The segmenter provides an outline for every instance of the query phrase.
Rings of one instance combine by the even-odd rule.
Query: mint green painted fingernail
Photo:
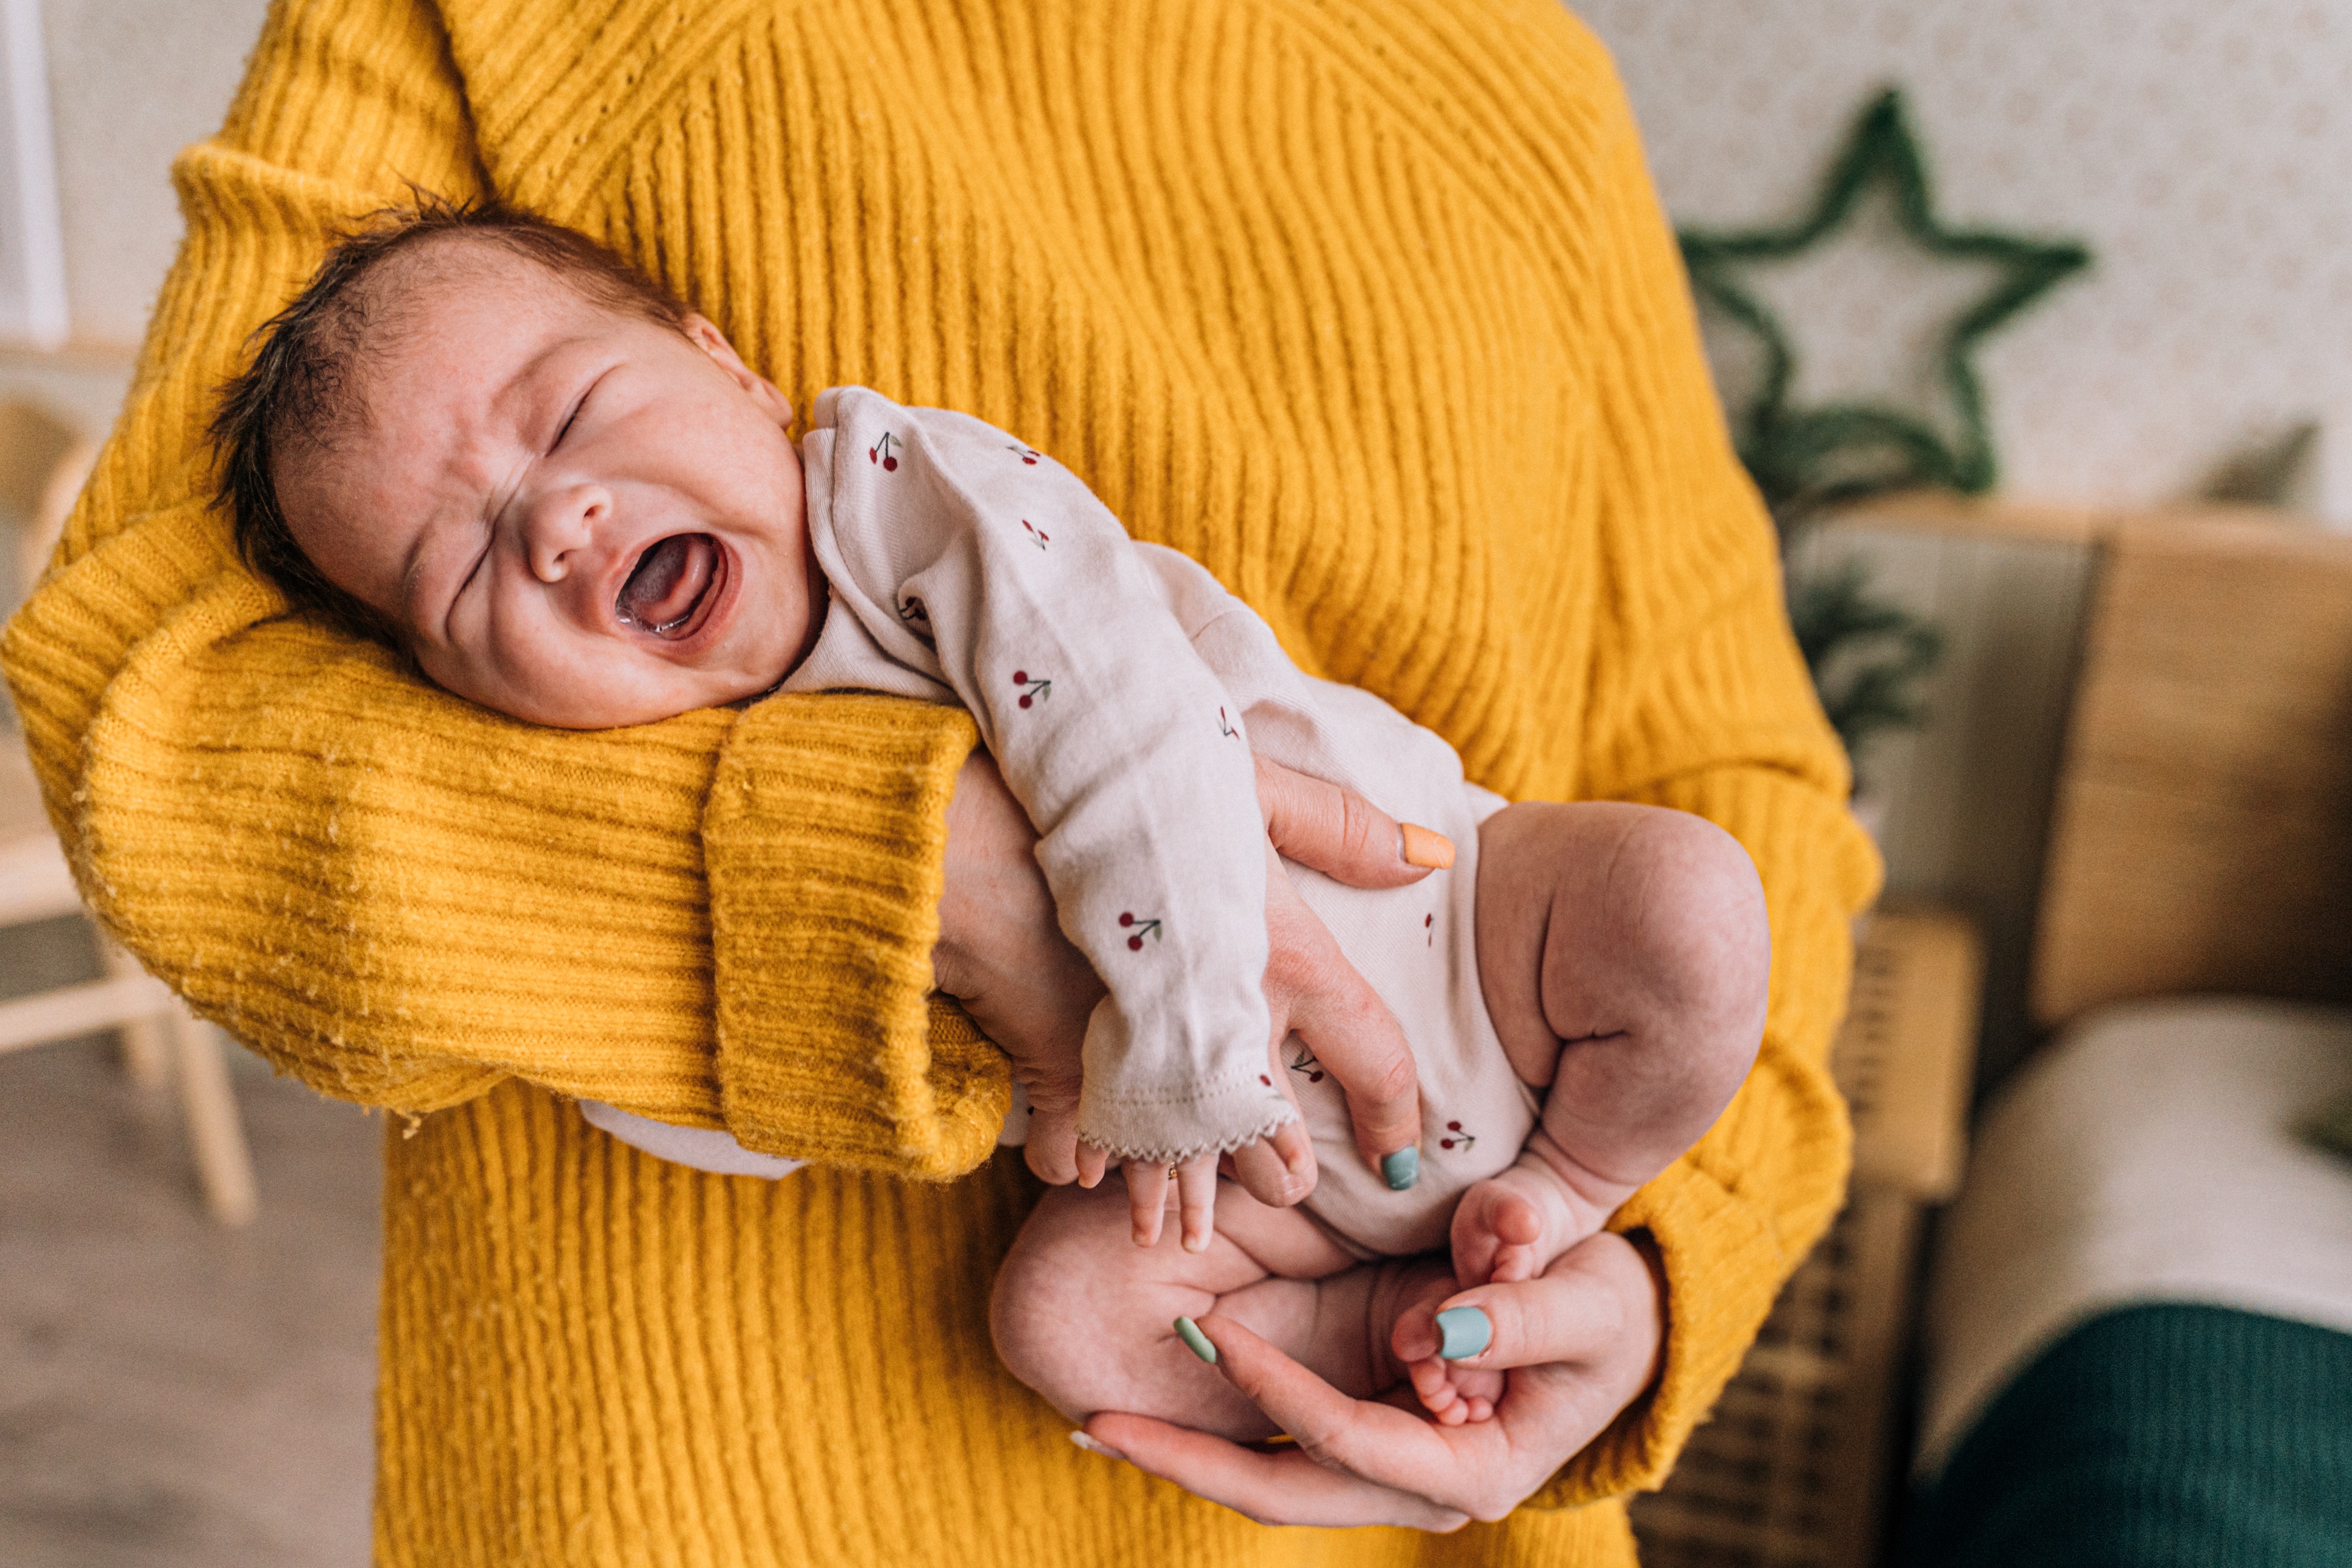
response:
[[[1486,1313],[1476,1306],[1463,1306],[1442,1312],[1434,1319],[1442,1338],[1438,1356],[1446,1360],[1460,1360],[1474,1356],[1485,1351],[1492,1342],[1492,1323]]]
[[[1385,1157],[1381,1164],[1381,1173],[1388,1187],[1395,1192],[1408,1190],[1416,1184],[1419,1173],[1419,1154],[1416,1146],[1407,1146]]]
[[[1180,1316],[1174,1320],[1174,1328],[1179,1336],[1198,1358],[1211,1365],[1216,1364],[1219,1358],[1217,1350],[1190,1316]]]

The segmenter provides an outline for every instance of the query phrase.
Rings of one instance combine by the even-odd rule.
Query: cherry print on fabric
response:
[[[1220,706],[1218,710],[1219,726],[1222,735],[1229,738],[1238,738],[1238,732],[1230,723],[1224,707]]]
[[[1325,1071],[1310,1049],[1302,1042],[1296,1046],[1295,1053],[1287,1063],[1289,1070],[1302,1073],[1310,1083],[1320,1082],[1326,1075]]]
[[[876,445],[869,449],[869,463],[877,462],[887,472],[895,472],[899,465],[898,459],[894,454],[894,448],[904,445],[891,433],[886,431],[879,438]]]
[[[1477,1140],[1476,1135],[1466,1133],[1459,1120],[1453,1120],[1446,1124],[1447,1131],[1452,1135],[1441,1138],[1439,1142],[1441,1149],[1466,1153],[1474,1147]]]
[[[1018,699],[1018,706],[1024,709],[1030,709],[1034,702],[1050,696],[1052,681],[1043,678],[1033,680],[1025,670],[1018,670],[1013,674],[1013,681],[1016,685],[1027,688]]]
[[[922,600],[918,596],[909,595],[899,608],[899,618],[904,622],[928,624],[930,619]]]
[[[1424,928],[1428,935],[1425,946],[1433,947],[1433,912],[1424,915]]]
[[[1118,925],[1123,928],[1132,928],[1133,934],[1127,938],[1127,946],[1132,951],[1139,951],[1144,945],[1144,938],[1149,936],[1156,942],[1161,938],[1161,921],[1155,918],[1139,918],[1131,912],[1123,912],[1118,917]]]
[[[1022,526],[1030,537],[1031,541],[1042,551],[1047,549],[1050,537],[1025,518],[1022,522]]]
[[[1024,465],[1033,465],[1037,464],[1040,455],[1033,449],[1018,444],[1008,444],[1006,449],[1018,455]]]

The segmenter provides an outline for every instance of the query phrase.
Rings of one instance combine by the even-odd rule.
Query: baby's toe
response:
[[[1496,1249],[1488,1272],[1489,1281],[1505,1283],[1523,1281],[1535,1277],[1537,1251],[1532,1246],[1514,1244],[1500,1247]]]
[[[1447,1424],[1458,1424],[1463,1417],[1458,1410],[1448,1420],[1448,1413],[1460,1404],[1447,1364],[1433,1358],[1410,1364],[1408,1375],[1417,1397],[1432,1416]]]
[[[1465,1421],[1475,1423],[1490,1419],[1507,1385],[1506,1374],[1500,1372],[1467,1368],[1454,1363],[1450,1367],[1450,1387],[1464,1410]]]

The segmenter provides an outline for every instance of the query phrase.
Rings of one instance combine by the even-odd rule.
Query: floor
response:
[[[92,1040],[0,1056],[0,1563],[14,1568],[356,1568],[367,1562],[381,1122],[315,1095],[244,1056],[235,1077],[258,1175],[259,1218],[241,1232],[221,1229],[204,1216],[175,1103],[168,1092],[138,1089],[121,1071],[110,1042]],[[86,926],[72,919],[0,935],[0,997],[79,977],[95,964]]]

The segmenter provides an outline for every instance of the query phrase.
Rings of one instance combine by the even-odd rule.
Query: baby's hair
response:
[[[386,264],[445,236],[466,236],[540,264],[593,304],[684,330],[688,308],[612,250],[586,235],[494,199],[457,202],[418,192],[410,206],[378,211],[341,235],[297,297],[253,334],[251,365],[224,386],[209,432],[221,457],[218,499],[232,514],[236,548],[249,568],[282,591],[293,608],[354,635],[399,649],[395,630],[373,609],[329,580],[297,543],[279,502],[273,468],[274,455],[300,445],[322,450],[365,411],[352,371],[400,326],[398,301],[368,286]]]

